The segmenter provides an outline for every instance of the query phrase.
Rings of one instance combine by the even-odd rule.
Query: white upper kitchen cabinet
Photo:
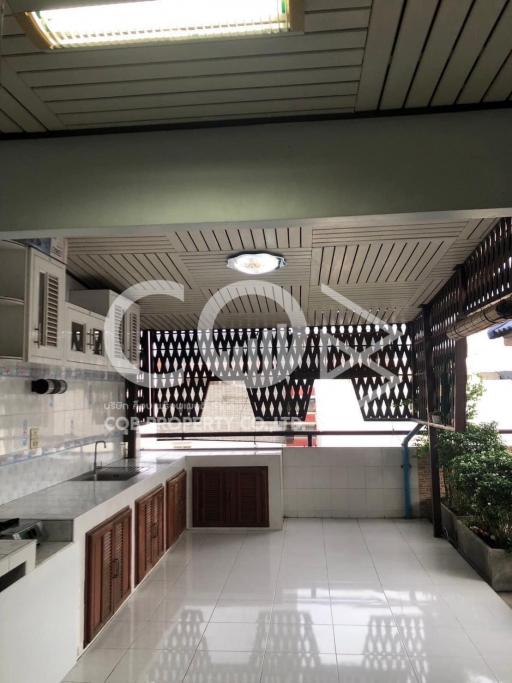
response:
[[[114,353],[116,360],[122,365],[123,353],[132,364],[137,364],[139,356],[140,334],[140,310],[138,305],[125,297],[107,289],[101,290],[72,290],[69,294],[70,303],[99,315],[106,317],[112,306],[115,324],[119,325],[120,335],[114,339]]]
[[[105,320],[102,316],[66,302],[66,319],[64,335],[64,344],[66,360],[94,367],[106,366],[106,361],[104,345],[104,328]]]
[[[0,313],[2,317],[0,336],[0,357],[24,360],[31,362],[62,362],[64,357],[63,336],[65,309],[65,290],[66,274],[64,264],[36,250],[7,242],[0,242]]]

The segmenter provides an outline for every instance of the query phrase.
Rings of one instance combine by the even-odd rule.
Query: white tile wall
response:
[[[331,447],[312,448],[285,448],[283,454],[285,516],[293,517],[402,517],[404,513],[402,457],[401,449],[396,447]],[[418,502],[418,478],[415,458],[411,456],[411,485],[413,508],[417,512]]]
[[[81,473],[91,467],[93,445],[87,443],[97,438],[106,438],[109,442],[108,450],[100,453],[104,462],[120,457],[120,432],[109,432],[105,425],[106,418],[122,416],[124,412],[120,405],[124,399],[124,381],[115,379],[68,378],[68,390],[65,394],[52,396],[32,394],[30,389],[31,379],[27,377],[12,377],[0,376],[0,504],[54,484]],[[34,450],[29,449],[29,429],[38,426],[40,447]]]

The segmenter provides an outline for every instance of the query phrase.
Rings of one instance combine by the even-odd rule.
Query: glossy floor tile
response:
[[[139,587],[66,676],[66,683],[289,683],[512,683],[512,660],[509,655],[512,638],[512,609],[482,581],[447,542],[432,537],[431,525],[423,521],[287,519],[284,531],[227,534],[187,533]]]

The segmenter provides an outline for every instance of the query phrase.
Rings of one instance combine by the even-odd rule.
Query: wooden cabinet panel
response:
[[[118,519],[113,522],[112,583],[112,600],[114,611],[119,607],[130,592],[130,587],[131,579],[130,575],[131,563],[131,513],[130,516],[124,516]]]
[[[164,486],[159,487],[140,499],[136,501],[136,537],[137,541],[136,558],[136,580],[138,584],[159,560],[164,553]]]
[[[166,547],[169,548],[175,543],[186,528],[186,520],[187,498],[186,489],[187,483],[186,472],[182,471],[177,475],[166,482],[167,496],[166,506],[167,511],[166,518],[167,524]]]
[[[226,514],[227,505],[225,488],[226,484],[226,468],[213,468],[193,468],[193,522],[194,526],[207,526],[218,527],[227,525]]]
[[[218,468],[211,468],[193,468],[193,520],[194,526],[268,527],[269,523],[268,490],[268,467],[228,467]]]
[[[268,481],[267,468],[261,467],[242,467],[233,469],[230,475],[231,482],[228,490],[232,491],[229,497],[229,526],[260,527],[268,526]]]
[[[86,535],[86,573],[85,596],[85,645],[91,641],[131,592],[131,510],[128,508],[94,529]]]

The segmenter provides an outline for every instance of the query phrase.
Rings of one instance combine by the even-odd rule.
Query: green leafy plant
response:
[[[498,431],[496,422],[476,424],[468,423],[465,432],[455,432],[443,431],[438,438],[438,449],[439,463],[443,470],[445,489],[445,503],[459,515],[471,514],[471,499],[472,491],[470,487],[461,488],[455,480],[455,474],[460,464],[466,461],[474,465],[484,454],[508,454],[507,449]]]
[[[467,425],[466,434],[471,428],[472,424],[476,417],[479,402],[485,392],[485,388],[481,379],[477,375],[468,377],[466,393],[466,413]],[[450,437],[461,433],[455,433],[439,430],[438,445],[440,460],[443,456],[442,452],[444,441],[447,445],[446,456],[448,460],[450,451],[456,444]],[[417,437],[415,442],[416,452],[416,456],[419,458],[428,456],[429,452],[429,443],[428,434],[425,432]]]
[[[450,463],[450,476],[453,493],[456,505],[462,506],[470,517],[470,524],[474,530],[492,545],[512,551],[512,456],[502,443],[487,451],[456,456]]]
[[[482,379],[477,375],[473,375],[468,378],[466,393],[466,418],[469,423],[475,420],[477,415],[478,404],[485,392],[485,388]]]

